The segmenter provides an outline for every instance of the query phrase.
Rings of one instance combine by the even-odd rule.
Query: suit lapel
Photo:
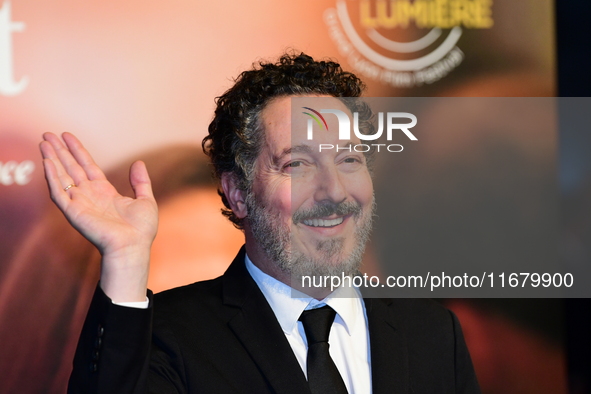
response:
[[[365,299],[370,341],[372,380],[372,388],[373,394],[390,393],[409,393],[409,379],[408,350],[404,336],[399,328],[400,326],[387,300],[377,299]]]
[[[236,313],[229,321],[228,325],[250,355],[275,392],[290,394],[310,394],[306,379],[280,326],[271,308],[244,265],[244,247],[223,276],[223,290],[224,304],[235,309]],[[392,393],[409,393],[409,370],[407,345],[395,315],[388,301],[380,299],[365,299],[371,350],[372,386],[373,394]]]
[[[244,248],[243,248],[225,274],[223,280],[223,290],[224,304],[239,309],[228,324],[230,328],[248,352],[274,391],[280,393],[306,394],[310,393],[306,378],[271,308],[244,265]]]

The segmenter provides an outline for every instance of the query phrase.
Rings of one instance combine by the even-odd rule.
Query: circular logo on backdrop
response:
[[[465,29],[481,29],[493,27],[492,10],[492,0],[336,0],[336,8],[327,9],[323,16],[329,30],[329,34],[349,63],[356,71],[367,77],[395,87],[412,87],[432,83],[446,76],[462,62],[465,55],[457,44]]]

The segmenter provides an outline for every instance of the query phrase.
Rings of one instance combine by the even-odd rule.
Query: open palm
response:
[[[130,182],[135,194],[135,198],[124,197],[114,188],[77,138],[68,133],[63,133],[63,140],[51,133],[46,133],[40,145],[47,181],[52,199],[68,220],[79,232],[97,247],[103,256],[103,277],[106,269],[107,274],[123,270],[129,272],[134,270],[142,277],[147,275],[150,247],[156,234],[158,218],[157,207],[152,193],[150,181],[145,166],[142,162],[135,162],[130,169]]]

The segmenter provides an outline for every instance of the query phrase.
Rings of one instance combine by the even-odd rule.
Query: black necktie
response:
[[[310,389],[313,394],[346,394],[347,390],[343,380],[329,353],[329,345],[328,340],[331,327],[335,317],[336,313],[330,306],[325,306],[320,308],[304,311],[299,319],[302,323],[305,331],[308,344],[307,365],[307,373]]]

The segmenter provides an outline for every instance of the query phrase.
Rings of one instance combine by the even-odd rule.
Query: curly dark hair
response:
[[[284,96],[315,94],[329,95],[335,97],[359,97],[365,88],[363,82],[353,74],[342,70],[338,63],[331,61],[317,61],[305,54],[286,53],[276,63],[264,62],[254,63],[252,69],[241,73],[235,81],[234,85],[221,96],[216,99],[216,108],[214,117],[208,128],[208,134],[202,141],[203,150],[210,157],[215,177],[219,180],[223,173],[229,172],[234,174],[239,190],[250,191],[254,175],[254,164],[265,138],[260,119],[261,112],[272,99]],[[232,211],[223,190],[219,186],[218,191],[225,207],[221,212],[239,229],[243,229],[243,220],[237,217]]]

